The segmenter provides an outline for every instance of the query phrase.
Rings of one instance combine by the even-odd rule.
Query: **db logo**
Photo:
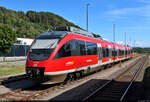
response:
[[[32,66],[37,67],[37,64],[35,64]]]

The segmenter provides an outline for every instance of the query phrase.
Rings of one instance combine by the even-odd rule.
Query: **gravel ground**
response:
[[[134,83],[131,89],[130,89],[126,99],[128,99],[125,101],[139,101],[147,98],[144,97],[148,95],[145,94],[146,90],[149,90],[147,92],[149,97],[150,93],[150,90],[146,89],[145,91],[145,86],[149,85],[145,82],[147,81],[149,81],[149,82],[148,83],[150,82],[150,75],[148,80],[147,80],[145,76],[145,75],[148,76],[145,74],[149,74],[147,72],[147,66],[149,62],[149,59],[148,59],[145,64],[138,77],[136,80],[136,82],[134,82]]]
[[[146,71],[145,72],[144,81],[144,85],[143,96],[142,100],[150,100],[150,67],[147,67]]]
[[[143,82],[144,84],[143,88],[144,86],[143,94],[143,96],[142,100],[146,100],[150,100],[150,54],[149,56],[149,60],[147,68],[145,70]],[[149,101],[147,101],[147,102],[148,102]]]
[[[5,93],[10,92],[17,89],[26,88],[34,85],[30,79],[23,79],[25,80],[17,81],[12,83],[1,85],[0,86],[0,94],[4,94]]]
[[[88,87],[85,89],[90,89],[90,86],[91,88],[93,84],[87,84],[90,83],[97,83],[96,80],[102,80],[104,82],[113,78],[118,75],[125,70],[126,70],[127,67],[125,66],[132,63],[136,60],[134,59],[131,60],[127,61],[121,64],[118,64],[114,66],[98,72],[94,74],[90,75],[87,78],[86,76],[86,80],[80,81],[79,79],[79,81],[72,84],[68,86],[64,87],[61,88],[63,89],[59,89],[54,92],[52,92],[46,96],[41,96],[43,97],[38,98],[38,100],[48,100],[52,99],[53,101],[62,100],[60,101],[65,100],[72,99],[73,100],[77,99],[77,97],[81,96],[81,93],[78,92],[85,87]],[[75,92],[70,95],[70,93],[67,93],[67,91],[71,90],[72,89],[74,88],[74,90],[76,90]],[[61,98],[62,93],[64,95],[66,93],[66,96],[69,94],[69,97],[68,97],[61,99],[62,97]],[[94,82],[93,80],[94,78]],[[75,89],[76,88],[78,89]]]

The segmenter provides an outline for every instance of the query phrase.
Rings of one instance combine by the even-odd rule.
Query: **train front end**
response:
[[[44,33],[37,37],[34,41],[29,49],[26,63],[26,74],[35,82],[51,81],[53,84],[53,82],[56,83],[61,81],[64,80],[65,76],[63,75],[59,76],[61,75],[45,75],[45,71],[50,68],[49,62],[50,64],[51,60],[51,57],[55,49],[62,38],[61,36],[63,35],[60,35],[64,33],[61,32],[48,32]]]

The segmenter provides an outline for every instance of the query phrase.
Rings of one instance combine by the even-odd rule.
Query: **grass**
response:
[[[20,73],[25,72],[25,66],[23,65],[21,66],[0,66],[0,76],[12,75]]]

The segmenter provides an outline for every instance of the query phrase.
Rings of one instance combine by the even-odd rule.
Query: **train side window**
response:
[[[86,42],[87,51],[87,55],[96,55],[97,53],[97,44],[95,43],[90,42]]]
[[[86,51],[85,42],[83,41],[79,41],[78,39],[79,43],[78,41],[80,50],[80,55],[86,55]]]
[[[103,57],[106,57],[105,51],[106,53],[105,48],[102,48],[102,51]]]
[[[112,56],[115,56],[114,52],[114,48],[112,48]]]
[[[114,55],[117,56],[117,49],[115,49],[115,50],[114,53],[115,51]]]
[[[71,56],[71,48],[70,50],[71,47],[70,42],[68,42],[62,46],[56,55],[54,59],[66,57]]]
[[[110,49],[106,48],[106,57],[109,57],[109,50]]]
[[[122,48],[120,51],[120,56],[122,56]]]
[[[93,43],[93,55],[96,55],[98,53],[97,50],[97,44],[95,43]]]
[[[84,46],[86,45],[82,45],[81,48],[78,43],[82,44],[81,43],[81,41],[75,40],[71,40],[69,41],[62,46],[54,58],[54,59],[66,57],[73,56],[80,56],[80,53],[84,54],[83,53],[83,49],[80,49]],[[85,54],[85,51],[84,52]]]
[[[70,40],[71,50],[71,56],[80,56],[80,52],[78,44],[78,41],[76,40]]]
[[[125,50],[125,55],[127,55],[127,50]]]
[[[119,54],[117,55],[121,56],[121,50],[119,48]]]
[[[107,56],[112,57],[112,48],[107,49],[109,50],[109,55]]]

